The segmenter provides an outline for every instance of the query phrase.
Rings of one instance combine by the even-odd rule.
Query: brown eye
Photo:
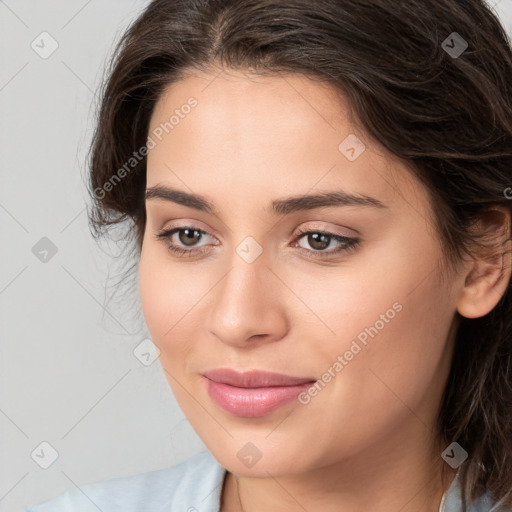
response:
[[[205,254],[211,250],[211,246],[216,244],[205,244],[209,237],[214,238],[205,231],[189,226],[184,226],[165,230],[155,234],[156,238],[165,242],[169,251],[177,256],[184,257]],[[204,243],[199,244],[200,241]]]
[[[183,228],[177,231],[179,240],[183,244],[188,246],[192,246],[200,240],[202,236],[202,232],[196,229]]]
[[[300,230],[296,240],[295,245],[305,256],[313,258],[324,258],[334,257],[343,253],[348,253],[357,248],[360,242],[359,238],[351,238],[338,234],[327,232],[311,230]]]
[[[330,236],[322,233],[313,233],[308,235],[307,239],[309,246],[316,250],[321,250],[326,249],[329,245],[331,238]]]

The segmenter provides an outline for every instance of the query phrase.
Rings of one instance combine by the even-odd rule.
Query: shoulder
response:
[[[219,508],[221,489],[226,470],[220,465],[209,451],[204,451],[179,464],[171,467],[125,477],[120,477],[92,483],[70,489],[58,496],[26,510],[26,512],[94,512],[129,512],[134,511],[156,512],[162,510],[179,510],[185,512],[217,512]]]

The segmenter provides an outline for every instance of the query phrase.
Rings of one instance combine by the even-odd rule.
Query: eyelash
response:
[[[342,243],[337,249],[328,251],[324,250],[309,250],[302,247],[297,247],[299,251],[309,258],[314,259],[326,259],[343,253],[349,253],[355,250],[360,243],[360,239],[347,237],[320,230],[300,229],[296,235],[297,242],[306,235],[313,234],[317,234],[324,235],[335,241]],[[180,257],[190,257],[194,255],[206,253],[209,250],[207,246],[202,246],[198,248],[186,249],[169,242],[169,241],[175,233],[186,230],[198,231],[202,235],[209,234],[204,231],[191,226],[183,226],[161,231],[155,235],[158,240],[166,241],[168,250]]]

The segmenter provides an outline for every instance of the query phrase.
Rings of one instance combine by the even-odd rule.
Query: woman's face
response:
[[[233,71],[228,74],[198,73],[168,87],[155,107],[148,134],[152,140],[147,162],[147,219],[140,263],[140,293],[146,321],[173,393],[194,429],[221,464],[237,474],[260,476],[292,474],[350,461],[381,462],[431,441],[450,362],[457,295],[464,279],[454,275],[441,282],[442,250],[435,236],[427,192],[400,161],[364,135],[349,119],[347,105],[327,86],[295,74],[257,77]],[[265,383],[247,380],[240,385],[261,387],[253,390],[214,383],[203,375],[226,381],[210,371],[221,368],[244,372],[256,369],[311,381],[301,386],[262,387]],[[192,253],[173,253],[169,247]]]

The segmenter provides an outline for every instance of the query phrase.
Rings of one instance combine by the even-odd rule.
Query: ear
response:
[[[485,243],[485,247],[476,247],[474,258],[465,265],[465,282],[457,303],[457,311],[466,318],[476,318],[484,316],[496,306],[508,288],[511,272],[511,217],[509,208],[498,206],[494,206],[483,214],[474,227],[475,231],[483,234],[482,243]]]

